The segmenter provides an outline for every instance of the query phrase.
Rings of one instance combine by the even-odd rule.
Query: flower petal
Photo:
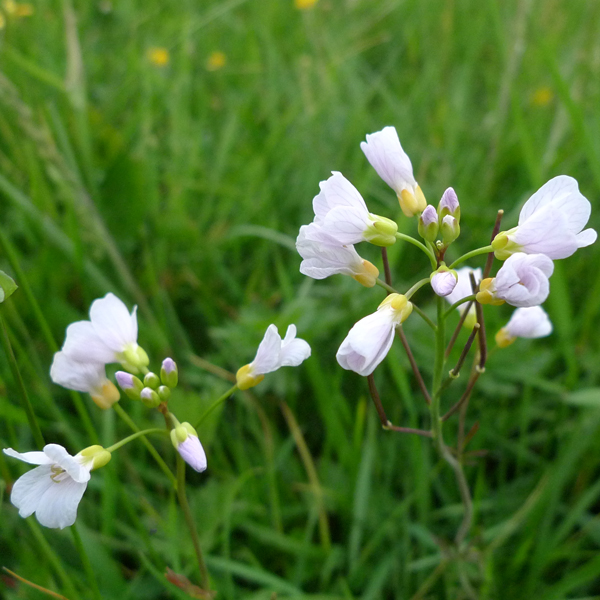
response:
[[[305,340],[296,338],[296,325],[290,325],[287,330],[286,335],[282,343],[280,359],[281,366],[298,366],[311,355],[311,350],[310,346]]]
[[[28,452],[24,453],[20,453],[16,451],[11,448],[7,448],[2,451],[7,455],[22,461],[30,464],[41,465],[50,464],[53,462],[44,452],[36,451]]]
[[[57,444],[47,444],[44,448],[44,453],[58,466],[62,469],[73,479],[77,482],[81,483],[89,481],[90,477],[90,471],[94,461],[89,462],[84,465],[74,457],[69,454],[65,448]]]
[[[206,470],[207,466],[207,460],[205,452],[198,437],[193,435],[189,435],[186,439],[178,445],[177,449],[183,460],[197,472],[202,472]]]
[[[118,361],[114,351],[106,345],[95,329],[91,322],[87,321],[78,321],[68,326],[66,332],[66,338],[62,350],[69,358],[82,362],[110,363]]]
[[[265,374],[277,370],[281,365],[280,359],[281,343],[281,338],[275,325],[271,324],[268,328],[260,344],[255,357],[251,364],[253,373],[258,374]]]
[[[51,368],[50,375],[53,382],[66,388],[82,392],[97,394],[101,393],[102,387],[107,380],[104,363],[82,362],[70,359],[63,351],[55,353]]]
[[[94,301],[91,306],[90,311],[90,319],[94,329],[105,345],[115,352],[121,352],[129,344],[136,344],[138,331],[136,314],[137,308],[135,306],[131,314],[124,303],[112,293],[108,293],[105,297]]]
[[[47,463],[23,474],[14,484],[12,490],[10,499],[12,504],[19,509],[19,515],[24,518],[28,517],[37,510],[47,489],[57,485],[51,478],[52,472],[52,466]]]
[[[51,480],[52,485],[47,487],[39,501],[36,513],[36,517],[40,524],[50,528],[58,528],[62,529],[68,526],[73,525],[76,519],[78,506],[87,487],[87,482],[78,482],[68,477],[57,483]]]

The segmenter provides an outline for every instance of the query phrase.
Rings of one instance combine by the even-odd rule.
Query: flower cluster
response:
[[[53,382],[69,389],[89,393],[96,404],[103,409],[113,408],[120,397],[119,389],[106,376],[106,364],[119,363],[123,369],[115,373],[116,382],[127,397],[163,414],[172,444],[184,461],[198,473],[207,469],[207,457],[196,430],[189,422],[180,423],[168,407],[168,402],[179,381],[179,370],[174,360],[169,357],[163,360],[158,375],[148,370],[149,356],[137,342],[138,330],[136,308],[130,313],[125,304],[110,292],[103,298],[94,301],[90,307],[90,320],[76,322],[68,326],[65,341],[61,350],[55,354],[50,372]],[[136,433],[106,449],[99,446],[91,446],[72,456],[61,446],[48,443],[41,452],[19,453],[10,448],[3,450],[7,455],[38,466],[18,479],[12,488],[11,501],[18,509],[21,516],[26,517],[34,513],[41,525],[61,529],[74,523],[78,506],[86,489],[91,471],[109,463],[111,452],[144,433],[136,429]],[[264,379],[264,375],[285,366],[297,366],[310,356],[310,347],[306,341],[296,338],[296,326],[290,325],[283,341],[275,325],[270,325],[253,361],[238,370],[236,388],[243,390],[254,386]]]
[[[390,219],[372,214],[357,189],[339,171],[320,183],[320,193],[313,199],[314,221],[301,227],[295,244],[302,259],[300,272],[318,280],[336,274],[349,275],[367,288],[379,285],[391,292],[390,285],[379,280],[379,268],[359,256],[354,245],[363,241],[384,247],[392,245],[398,239],[404,239],[421,248],[433,264],[429,279],[421,281],[403,295],[394,293],[380,305],[376,312],[358,321],[341,345],[336,357],[341,366],[362,375],[370,375],[388,353],[395,331],[409,315],[413,306],[409,299],[424,283],[429,283],[435,294],[445,298],[462,312],[468,310],[463,323],[472,330],[476,320],[474,303],[497,305],[507,303],[520,309],[502,332],[500,346],[504,347],[517,337],[539,337],[550,334],[551,326],[540,306],[546,299],[550,289],[549,279],[554,271],[553,260],[569,257],[579,248],[592,244],[598,236],[593,229],[583,230],[590,216],[591,204],[579,191],[577,182],[569,176],[558,176],[546,183],[523,205],[517,227],[496,234],[490,246],[468,253],[474,255],[494,252],[496,259],[504,261],[495,277],[484,276],[481,269],[452,269],[453,265],[462,262],[462,256],[449,266],[444,262],[447,249],[460,235],[461,208],[455,189],[447,188],[436,207],[429,205],[413,173],[412,163],[402,147],[394,126],[366,136],[360,146],[366,157],[381,178],[396,194],[403,214],[407,217],[418,216],[418,232],[423,242],[398,232],[397,224]],[[471,287],[471,273],[476,287]]]

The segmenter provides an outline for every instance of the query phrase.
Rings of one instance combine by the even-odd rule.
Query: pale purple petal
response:
[[[588,246],[592,244],[596,241],[597,237],[597,232],[593,229],[590,228],[580,233],[576,236],[577,244],[579,248]]]
[[[438,296],[445,297],[452,293],[457,284],[457,279],[451,271],[436,273],[431,279],[431,285],[434,291]]]
[[[198,437],[190,434],[184,441],[178,444],[177,450],[185,462],[198,472],[203,472],[207,467],[207,460],[205,452]]]
[[[548,336],[552,331],[552,325],[546,312],[539,306],[532,306],[534,307],[519,308],[513,312],[511,318],[504,329],[511,337],[532,338],[538,338]]]
[[[368,216],[368,210],[363,198],[355,187],[339,172],[332,172],[332,176],[325,181],[320,182],[321,193],[316,196],[313,200],[313,209],[318,220],[325,218],[329,211],[337,207],[345,207],[352,208]]]

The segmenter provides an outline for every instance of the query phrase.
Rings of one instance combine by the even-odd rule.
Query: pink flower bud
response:
[[[432,274],[430,281],[434,291],[438,296],[445,297],[452,293],[457,284],[457,276],[455,272],[447,270],[445,271],[438,271]]]

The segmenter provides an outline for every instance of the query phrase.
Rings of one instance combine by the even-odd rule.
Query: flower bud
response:
[[[166,402],[170,399],[171,393],[171,391],[169,387],[165,386],[160,386],[157,391],[160,398],[162,402]]]
[[[143,382],[144,380],[144,386],[156,390],[159,386],[161,382],[160,381],[159,377],[155,374],[151,372],[150,372],[145,375]]]
[[[92,462],[91,471],[105,466],[110,461],[112,457],[111,453],[99,445],[93,445],[84,449],[77,454],[77,456],[82,457],[81,463],[86,465]]]
[[[207,467],[206,455],[198,437],[196,430],[188,423],[184,422],[175,426],[170,433],[172,444],[179,453],[185,462],[198,472],[203,472]]]
[[[442,264],[438,270],[432,273],[430,277],[430,282],[434,291],[438,296],[445,297],[452,293],[458,281],[458,276],[456,271],[448,269],[445,264]]]
[[[254,375],[251,366],[251,364],[247,364],[239,369],[236,374],[237,387],[241,390],[245,390],[255,386],[259,384],[264,378],[264,374]]]
[[[174,360],[170,358],[166,358],[163,362],[161,367],[161,371],[160,375],[162,383],[170,388],[176,387],[178,383],[178,368]]]
[[[152,389],[148,387],[144,387],[140,394],[140,398],[146,407],[151,408],[155,408],[162,402],[157,392]]]
[[[442,218],[441,224],[442,242],[447,246],[457,239],[460,233],[460,227],[458,221],[452,215],[447,215]]]
[[[140,379],[129,373],[121,371],[116,371],[115,376],[119,385],[129,398],[133,400],[140,400],[140,393],[144,387],[144,385]]]
[[[439,229],[438,216],[434,207],[430,205],[428,205],[419,217],[418,228],[419,233],[424,240],[431,242],[435,242]]]
[[[454,190],[450,186],[444,193],[438,206],[438,213],[440,222],[442,222],[445,216],[449,215],[455,218],[457,222],[460,222],[460,207],[457,196]]]
[[[398,228],[397,223],[387,218],[376,215],[370,214],[369,218],[371,222],[370,226],[364,231],[365,240],[377,246],[392,246],[396,241],[396,233]]]

